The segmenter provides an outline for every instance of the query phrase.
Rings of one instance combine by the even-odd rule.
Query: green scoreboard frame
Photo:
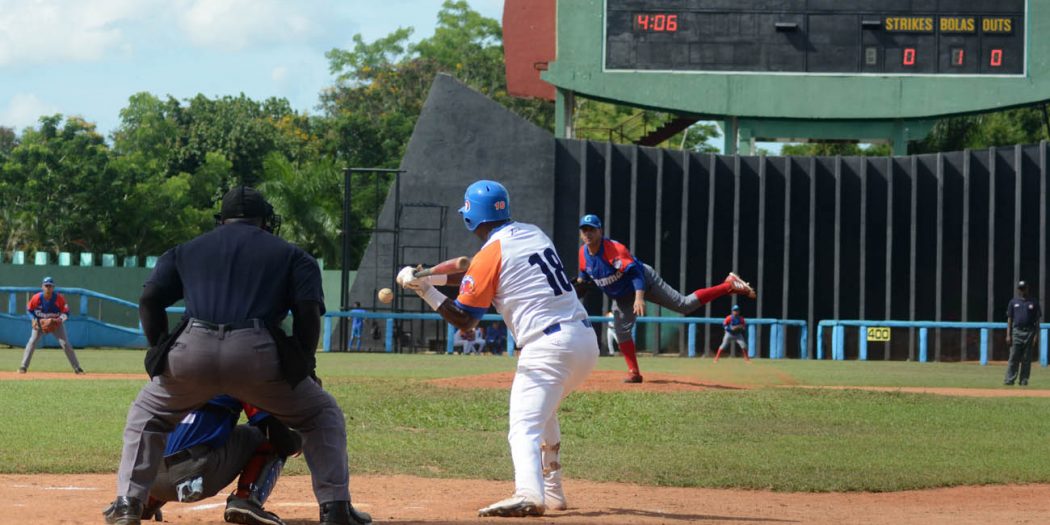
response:
[[[559,0],[557,10],[557,56],[541,77],[558,88],[558,135],[565,136],[570,132],[567,98],[576,95],[618,103],[726,121],[735,139],[849,139],[892,142],[897,152],[903,152],[907,141],[924,137],[937,118],[1028,105],[1050,100],[1050,0]]]

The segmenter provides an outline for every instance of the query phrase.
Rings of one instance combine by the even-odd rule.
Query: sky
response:
[[[360,33],[369,42],[402,27],[413,27],[414,41],[432,35],[442,0],[0,0],[0,125],[20,130],[36,124],[40,116],[55,114],[77,115],[97,124],[99,131],[108,136],[120,123],[119,113],[133,94],[145,91],[164,98],[169,95],[181,100],[200,94],[213,98],[243,93],[256,101],[275,96],[288,99],[294,109],[315,114],[321,90],[334,83],[324,52],[334,48],[350,49],[353,35]],[[471,8],[490,18],[501,19],[503,0],[468,0]]]

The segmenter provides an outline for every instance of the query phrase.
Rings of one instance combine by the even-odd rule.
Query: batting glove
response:
[[[410,266],[406,266],[401,269],[396,278],[396,282],[403,288],[408,289],[417,290],[421,284],[421,280],[414,277],[415,269]]]

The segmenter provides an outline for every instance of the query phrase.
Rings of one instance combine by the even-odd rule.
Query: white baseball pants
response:
[[[516,493],[543,501],[543,479],[541,453],[541,443],[560,444],[560,428],[556,412],[562,399],[583,383],[596,364],[599,353],[597,338],[593,329],[579,321],[560,323],[560,330],[526,345],[521,351],[511,391],[509,415],[509,442],[515,470]]]

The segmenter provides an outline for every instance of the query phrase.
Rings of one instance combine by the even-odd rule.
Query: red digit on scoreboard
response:
[[[644,30],[649,30],[649,15],[639,14],[637,17],[637,22],[639,27]]]
[[[666,19],[666,15],[662,14],[654,15],[653,30],[659,32],[661,32],[665,30]]]
[[[903,66],[914,66],[916,61],[916,48],[904,48],[903,53]]]
[[[992,49],[990,59],[990,67],[1002,67],[1003,49]]]

